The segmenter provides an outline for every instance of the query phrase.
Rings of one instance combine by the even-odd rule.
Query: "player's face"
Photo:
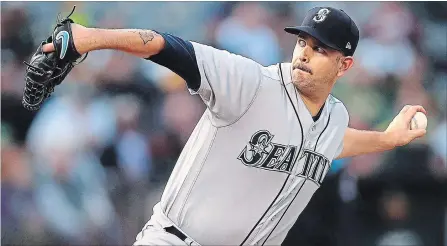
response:
[[[321,92],[327,93],[331,89],[337,78],[342,76],[352,65],[352,57],[346,57],[340,52],[323,45],[322,43],[310,36],[305,34],[300,34],[298,37],[297,43],[294,50],[292,61],[293,68],[292,73],[292,79],[294,84],[302,91],[309,94]]]

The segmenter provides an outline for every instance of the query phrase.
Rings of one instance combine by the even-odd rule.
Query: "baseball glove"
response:
[[[76,6],[74,6],[72,11],[65,19],[61,20],[59,14],[56,26],[51,36],[41,42],[36,52],[34,53],[29,62],[24,62],[26,66],[25,79],[25,86],[22,99],[22,105],[28,110],[33,111],[38,110],[47,98],[54,92],[54,88],[62,82],[70,72],[73,67],[85,60],[87,53],[82,57],[76,50],[72,36],[71,29],[71,23],[75,23],[69,18],[73,13]],[[48,43],[53,43],[55,51],[50,53],[43,52],[42,47]],[[82,59],[78,61],[81,57]]]

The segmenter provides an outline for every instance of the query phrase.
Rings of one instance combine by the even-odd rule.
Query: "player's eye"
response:
[[[319,53],[324,54],[326,51],[322,48],[317,46],[313,49]]]
[[[306,45],[306,44],[305,40],[301,39],[298,39],[298,43],[300,46],[301,47],[305,47]]]

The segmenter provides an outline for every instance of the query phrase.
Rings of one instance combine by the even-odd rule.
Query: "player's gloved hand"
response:
[[[406,105],[400,112],[393,120],[385,131],[389,139],[389,140],[393,147],[396,147],[405,145],[417,138],[423,137],[426,133],[426,129],[415,129],[411,130],[410,127],[411,121],[414,116],[417,112],[423,112],[425,115],[426,113],[425,109],[421,106],[414,106]]]
[[[53,38],[52,42],[56,53],[58,58],[61,63],[72,63],[81,57],[81,56],[76,49],[75,45],[74,45],[72,29],[71,27],[74,22],[73,20],[69,18],[71,14],[66,18],[59,21],[54,29],[52,36]],[[74,7],[72,12],[73,14]]]
[[[48,98],[54,90],[54,87],[60,84],[66,77],[69,74],[73,67],[81,62],[86,58],[87,53],[81,61],[77,62],[77,60],[82,56],[77,52],[73,42],[71,26],[73,22],[69,17],[74,12],[75,6],[69,16],[63,20],[59,20],[51,36],[46,39],[45,41],[41,42],[36,52],[34,53],[29,62],[24,62],[27,66],[25,73],[25,86],[22,99],[22,105],[27,109],[32,111],[37,110],[41,107],[46,98]],[[44,48],[52,44],[54,52],[46,52]]]
[[[55,38],[53,42],[43,45],[42,50],[47,53],[50,52],[55,52],[62,56],[64,51],[63,42],[63,36],[68,36],[68,44],[64,58],[66,61],[75,60],[86,53],[85,47],[79,47],[80,41],[84,40],[88,40],[89,33],[88,28],[76,23],[72,20],[67,17],[66,19],[60,22],[56,27],[53,33],[53,37],[57,37],[57,35],[60,35],[59,41]]]

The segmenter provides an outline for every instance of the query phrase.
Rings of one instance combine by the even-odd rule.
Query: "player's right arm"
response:
[[[172,35],[151,30],[129,29],[110,29],[88,28],[72,23],[72,33],[74,45],[78,53],[82,54],[96,50],[107,49],[119,50],[149,60],[166,67],[181,76],[186,82],[191,93],[199,95],[210,110],[216,123],[220,125],[230,124],[237,120],[248,108],[255,96],[261,80],[261,66],[250,59],[208,46],[193,42],[187,41]],[[42,49],[46,52],[51,52],[55,48],[50,44]]]

